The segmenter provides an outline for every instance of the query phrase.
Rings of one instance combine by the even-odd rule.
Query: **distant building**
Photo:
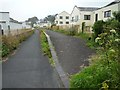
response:
[[[7,31],[10,29],[10,23],[9,12],[0,12],[0,30],[2,31],[0,31],[2,34],[9,33],[4,31],[8,30]]]
[[[9,13],[10,12],[0,12],[0,28],[1,32],[0,30],[1,33],[6,35],[11,32],[12,34],[13,32],[13,31],[26,28],[31,28],[30,25],[29,25],[25,22],[21,23],[23,22],[17,22],[19,21],[12,19],[14,18],[10,18]]]
[[[19,21],[12,19],[14,18],[10,18],[10,30],[13,30],[22,29],[22,22],[17,22]]]
[[[39,24],[40,27],[47,27],[47,28],[51,27],[51,23],[48,21],[40,21]]]
[[[90,27],[94,24],[91,23],[93,19],[93,14],[91,13],[99,8],[91,7],[79,7],[75,6],[73,9],[73,10],[71,14],[71,25],[73,26],[77,26],[79,30],[79,32],[82,28],[82,23],[85,22],[86,30],[86,31],[90,32]]]
[[[30,23],[25,21],[26,22],[22,22],[22,29],[26,29],[31,28],[31,27]]]
[[[71,14],[68,14],[68,13],[64,11],[56,16],[55,23],[57,26],[61,26],[63,27],[67,25],[67,26],[72,27],[74,26],[78,28],[78,32],[80,32],[82,29],[82,23],[85,23],[85,31],[88,32],[92,32],[92,27],[95,22],[99,20],[101,20],[105,21],[112,17],[113,17],[113,12],[118,11],[120,11],[120,0],[116,0],[114,1],[109,4],[105,6],[100,8],[92,7],[80,7],[74,6],[73,10],[72,10]],[[66,19],[66,16],[70,17]]]
[[[58,26],[67,27],[71,26],[69,25],[70,23],[70,14],[65,11],[62,12],[57,15],[56,14],[55,20],[55,24]]]

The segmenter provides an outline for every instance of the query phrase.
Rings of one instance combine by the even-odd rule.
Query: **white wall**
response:
[[[70,24],[70,14],[65,11],[62,12],[55,17],[55,22],[57,26],[61,26],[68,25]],[[60,19],[60,16],[64,17],[62,18],[64,19]],[[69,17],[69,19],[66,19],[66,16]],[[60,24],[60,22],[63,22],[63,24]],[[66,22],[69,22],[69,24],[66,24]],[[56,23],[57,22],[59,23]]]
[[[22,22],[22,29],[28,29],[32,27],[26,23],[28,22]]]
[[[22,24],[11,22],[10,23],[10,30],[13,30],[22,29]]]
[[[73,9],[72,13],[71,14],[71,25],[79,25],[79,29],[78,27],[79,31],[82,29],[82,22],[85,22],[85,26],[90,26],[90,27],[94,24],[92,24],[94,16],[93,18],[93,14],[92,11],[80,11],[76,5]],[[84,15],[90,15],[90,20],[84,20]],[[72,22],[72,18],[73,16],[74,20]],[[77,19],[75,18],[78,17]],[[90,29],[91,31],[91,28]]]
[[[76,25],[80,25],[80,21],[81,17],[80,12],[76,6],[73,8],[73,10],[71,14],[71,21],[70,19],[71,23],[71,24]],[[76,18],[78,15],[78,20],[76,20]],[[74,18],[72,22],[72,16]]]
[[[9,16],[9,12],[0,12],[0,23],[3,29],[3,30],[7,30],[8,29],[9,21],[10,21]],[[6,23],[1,23],[4,22]]]
[[[118,4],[114,4],[114,5],[109,6],[105,7],[102,8],[93,12],[94,14],[94,23],[95,21],[95,15],[98,14],[98,20],[102,20],[105,21],[110,18],[113,17],[112,13],[116,11],[118,11],[119,8],[120,10],[120,7],[118,8]],[[105,11],[109,11],[110,9],[111,11],[111,17],[107,18],[104,17],[104,13]],[[120,2],[119,4],[120,5]]]

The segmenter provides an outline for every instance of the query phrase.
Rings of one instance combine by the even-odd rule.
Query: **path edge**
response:
[[[49,35],[45,32],[43,31],[45,35],[47,38],[50,49],[52,56],[53,59],[55,63],[55,68],[61,80],[63,85],[64,85],[65,88],[69,88],[69,79],[65,72],[64,71],[58,60],[58,58],[55,50],[54,50],[52,42]]]

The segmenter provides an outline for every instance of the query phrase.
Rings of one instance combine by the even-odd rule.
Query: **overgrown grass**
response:
[[[80,72],[72,76],[71,77],[70,84],[71,88],[87,89],[88,89],[88,88],[92,90],[92,89],[96,89],[98,90],[102,89],[105,90],[109,90],[107,89],[111,90],[115,88],[120,89],[120,65],[117,61],[111,60],[109,62],[104,54],[101,55],[97,55],[97,57],[93,57],[92,60],[93,60],[92,63],[94,60],[94,63],[93,63],[89,66],[85,68]]]
[[[35,32],[32,30],[28,30],[30,31],[25,31],[25,32],[18,35],[11,35],[11,34],[7,36],[6,35],[2,36],[1,48],[0,46],[1,50],[1,56],[3,57],[7,57],[10,53],[16,49],[17,49],[17,48],[21,42],[26,40],[29,36],[30,36]]]
[[[54,64],[55,64],[53,59],[52,58],[52,57],[49,45],[47,39],[46,35],[44,34],[44,30],[41,30],[40,33],[41,44],[43,53],[45,54],[43,55],[47,55],[49,57],[49,61],[52,66],[54,66]]]

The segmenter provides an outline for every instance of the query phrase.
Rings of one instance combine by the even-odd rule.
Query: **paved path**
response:
[[[50,65],[47,58],[42,55],[40,43],[39,37],[39,33],[37,30],[34,35],[33,35],[26,41],[22,43],[17,52],[14,56],[10,57],[9,60],[4,63],[3,64],[3,88],[55,88],[59,87],[59,83],[57,79],[58,79],[56,74],[53,69]]]
[[[52,41],[58,56],[58,59],[65,72],[69,74],[73,74],[78,72],[80,69],[80,65],[81,67],[84,63],[84,65],[88,65],[88,57],[94,53],[94,51],[89,48],[85,45],[85,41],[84,41],[81,39],[69,36],[64,35],[59,33],[47,30],[46,32],[50,37]]]

